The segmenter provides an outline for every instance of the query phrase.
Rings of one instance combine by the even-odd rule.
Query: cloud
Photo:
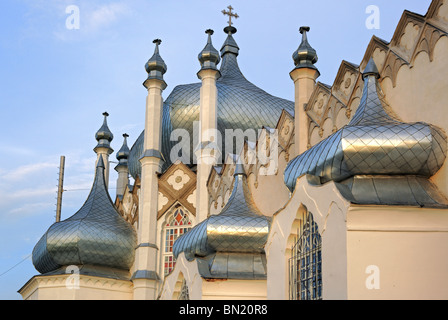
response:
[[[38,211],[40,211],[44,209],[49,209],[51,206],[46,202],[41,202],[39,203],[29,203],[13,209],[8,212],[9,214],[14,215],[20,215],[22,216],[32,214]]]
[[[38,163],[21,166],[8,172],[0,172],[0,178],[2,182],[6,182],[22,180],[26,178],[29,178],[32,174],[36,173],[40,173],[44,170],[49,168],[54,169],[55,173],[57,173],[58,164],[51,162],[44,162],[42,163]]]
[[[96,31],[111,24],[117,20],[121,17],[126,15],[130,13],[130,10],[125,3],[112,3],[110,4],[102,5],[92,11],[86,13],[86,28],[91,31]]]

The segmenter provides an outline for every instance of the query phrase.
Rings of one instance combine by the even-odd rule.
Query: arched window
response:
[[[322,299],[322,260],[321,249],[322,243],[317,224],[314,222],[312,214],[306,211],[298,235],[298,239],[291,249],[292,256],[289,260],[290,280],[290,300],[318,300]]]
[[[164,276],[168,275],[174,268],[175,264],[175,258],[173,254],[173,245],[175,240],[182,235],[191,229],[191,222],[185,210],[181,207],[176,207],[167,220],[165,227],[165,234],[163,254],[164,268]]]

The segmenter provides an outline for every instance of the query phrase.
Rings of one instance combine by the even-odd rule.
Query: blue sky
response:
[[[128,133],[130,147],[143,129],[146,93],[142,84],[146,76],[144,65],[154,52],[153,39],[162,38],[160,52],[168,67],[165,77],[168,86],[164,93],[165,99],[176,85],[199,81],[195,75],[199,69],[197,56],[206,43],[205,29],[214,29],[213,44],[219,50],[226,36],[222,30],[228,21],[221,11],[231,4],[240,17],[233,25],[239,30],[234,37],[240,48],[239,62],[241,70],[250,81],[273,95],[292,100],[294,95],[293,84],[288,74],[293,68],[292,54],[300,43],[299,26],[310,25],[309,42],[318,52],[319,81],[332,85],[342,59],[359,64],[373,34],[389,42],[404,9],[425,15],[431,0],[363,0],[319,1],[279,0],[274,1],[258,0],[207,1],[203,0],[125,0],[1,0],[0,5],[0,194],[0,299],[21,299],[17,292],[36,272],[29,258],[5,274],[2,274],[31,254],[35,244],[54,221],[59,160],[63,154],[66,158],[62,219],[68,218],[81,207],[87,196],[93,180],[95,156],[93,149],[97,143],[93,137],[102,124],[104,110],[109,112],[109,126],[115,136],[111,146],[117,151],[121,148],[123,133]],[[366,28],[366,7],[376,5],[380,11],[380,29]],[[79,29],[67,29],[66,22],[70,15],[66,10],[70,4],[78,7],[80,20]],[[110,186],[111,197],[115,198],[116,172],[111,169]]]

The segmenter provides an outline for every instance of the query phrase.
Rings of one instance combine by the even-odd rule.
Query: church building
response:
[[[213,30],[206,30],[203,44],[198,44],[198,83],[176,85],[165,100],[161,96],[167,85],[163,77],[168,68],[163,59],[163,45],[160,39],[154,40],[154,53],[145,66],[148,76],[142,85],[147,90],[145,128],[130,148],[125,133],[121,149],[115,154],[111,147],[114,136],[107,124],[108,113],[96,135],[96,171],[90,194],[80,209],[69,218],[52,224],[33,249],[32,259],[38,274],[27,281],[19,292],[25,300],[91,300],[96,299],[119,300],[244,300],[448,299],[448,167],[447,160],[448,104],[448,0],[433,0],[425,15],[404,11],[390,42],[372,36],[361,62],[342,61],[333,84],[319,83],[318,54],[312,46],[312,28],[302,26],[291,63],[291,88],[295,90],[294,102],[273,96],[246,79],[238,64],[237,30],[231,20],[238,17],[231,6],[222,12],[230,18],[224,30],[227,38],[218,51],[213,44]],[[111,155],[117,158],[117,191],[113,199],[108,190]]]

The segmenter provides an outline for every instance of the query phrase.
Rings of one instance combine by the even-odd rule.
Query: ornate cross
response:
[[[234,8],[230,5],[227,7],[229,10],[230,11],[222,10],[222,12],[224,15],[228,15],[229,16],[229,20],[228,22],[230,27],[231,27],[233,23],[232,22],[232,17],[236,18],[235,19],[239,18],[238,14],[236,13],[232,13],[232,11]]]

